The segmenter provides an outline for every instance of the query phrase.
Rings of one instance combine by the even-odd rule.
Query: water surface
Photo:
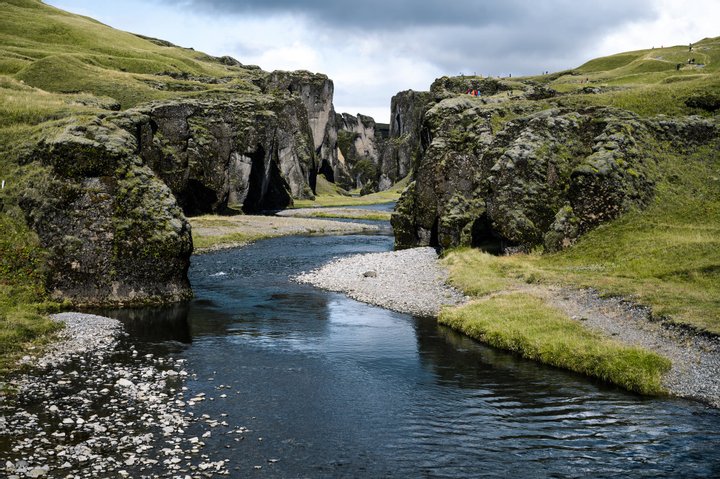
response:
[[[229,427],[214,430],[204,453],[228,460],[233,477],[448,477],[720,477],[720,413],[688,401],[643,398],[572,374],[526,361],[480,345],[428,319],[412,317],[365,305],[337,294],[290,282],[287,277],[317,267],[335,256],[391,250],[392,238],[378,234],[328,237],[286,237],[257,242],[251,246],[194,257],[190,275],[197,298],[186,307],[152,313],[166,324],[156,328],[128,319],[135,339],[158,353],[186,357],[188,369],[196,375],[187,384],[190,394],[204,392],[213,399],[194,406],[195,415],[226,416]],[[250,429],[241,436],[225,433],[237,425]]]

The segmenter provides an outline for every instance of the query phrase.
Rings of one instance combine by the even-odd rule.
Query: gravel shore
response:
[[[720,339],[695,333],[685,328],[653,319],[649,309],[619,298],[601,298],[595,290],[572,290],[561,288],[545,288],[533,288],[531,292],[546,299],[549,303],[563,311],[572,318],[582,322],[585,326],[608,335],[621,342],[651,350],[671,360],[672,368],[663,379],[663,384],[672,395],[701,401],[714,407],[720,407]]]
[[[119,477],[147,478],[154,477],[215,477],[229,473],[226,459],[215,461],[202,453],[205,437],[209,437],[210,429],[226,423],[221,419],[194,416],[191,410],[193,405],[206,397],[186,397],[184,382],[189,373],[183,369],[183,361],[141,354],[133,347],[121,348],[124,335],[121,323],[112,319],[77,313],[64,313],[53,318],[66,324],[59,340],[40,358],[25,357],[24,362],[31,370],[10,380],[7,386],[16,393],[3,395],[0,399],[0,473],[10,479],[46,477],[80,478]],[[238,434],[237,429],[226,433]]]
[[[298,275],[294,280],[303,283],[308,283],[324,289],[346,293],[354,299],[393,310],[420,316],[436,316],[442,307],[462,304],[466,299],[464,295],[446,284],[447,274],[437,263],[437,254],[433,248],[416,248],[394,252],[357,255],[338,259],[316,270]]]

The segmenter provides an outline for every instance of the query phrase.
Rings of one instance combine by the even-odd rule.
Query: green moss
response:
[[[36,235],[29,230],[22,220],[16,219],[0,211],[0,229],[3,233],[0,237],[0,374],[16,367],[16,360],[30,347],[37,347],[44,343],[59,327],[46,316],[45,311],[57,307],[51,303],[46,303],[45,288],[45,254]]]

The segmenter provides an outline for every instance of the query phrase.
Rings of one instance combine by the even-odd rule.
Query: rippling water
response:
[[[720,413],[693,402],[643,398],[568,373],[528,362],[480,345],[428,319],[415,318],[359,303],[340,295],[289,282],[287,277],[320,265],[335,255],[391,250],[393,239],[387,236],[346,236],[338,237],[290,237],[262,241],[248,247],[194,257],[190,275],[197,297],[189,306],[152,314],[166,323],[156,328],[140,327],[137,321],[127,320],[136,339],[155,351],[185,357],[196,377],[187,383],[191,393],[204,392],[215,399],[195,406],[195,414],[226,415],[229,425],[250,428],[241,442],[218,432],[208,439],[206,451],[219,458],[228,458],[234,477],[595,477],[720,477]]]

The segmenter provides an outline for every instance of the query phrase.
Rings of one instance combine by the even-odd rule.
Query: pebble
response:
[[[184,361],[141,354],[135,348],[122,350],[123,329],[121,323],[113,319],[78,313],[63,313],[53,318],[66,324],[59,340],[48,347],[43,357],[26,357],[22,361],[30,370],[12,379],[5,385],[18,393],[0,396],[0,444],[8,444],[0,449],[0,477],[36,478],[49,476],[76,479],[93,479],[100,477],[172,478],[179,477],[211,477],[230,474],[226,463],[199,453],[205,444],[185,430],[203,427],[205,423],[220,427],[228,427],[226,422],[206,416],[202,421],[183,409],[187,372],[182,369]],[[199,401],[205,398],[204,392],[193,395]],[[208,472],[196,474],[203,466]]]

